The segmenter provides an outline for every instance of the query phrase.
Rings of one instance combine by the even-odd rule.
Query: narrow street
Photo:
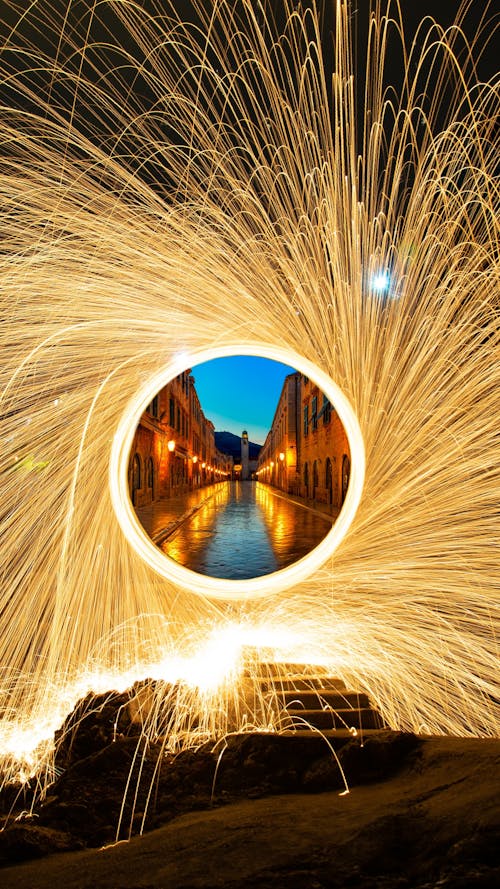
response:
[[[331,528],[334,517],[297,503],[286,495],[262,484],[250,482],[232,482],[214,487],[212,495],[207,498],[170,533],[159,544],[161,550],[172,559],[198,573],[221,578],[242,579],[264,575],[281,569],[304,556],[320,542]]]

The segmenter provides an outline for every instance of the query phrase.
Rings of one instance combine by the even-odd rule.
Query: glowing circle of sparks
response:
[[[150,378],[129,402],[116,431],[111,451],[109,479],[111,498],[118,521],[125,536],[138,555],[158,574],[201,596],[226,600],[250,599],[269,595],[290,588],[306,579],[332,556],[349,529],[357,510],[362,494],[365,472],[365,453],[363,439],[357,418],[348,400],[332,379],[314,364],[291,350],[263,344],[253,346],[239,343],[180,354],[160,372]],[[351,452],[351,473],[346,497],[339,516],[328,533],[312,551],[287,567],[269,574],[253,578],[233,580],[202,575],[183,566],[168,557],[153,544],[138,520],[131,502],[128,483],[128,468],[133,437],[142,412],[160,389],[188,367],[218,358],[236,355],[258,355],[258,356],[293,366],[316,383],[335,408],[346,432]]]

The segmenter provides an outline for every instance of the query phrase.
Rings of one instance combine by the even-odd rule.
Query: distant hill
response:
[[[239,461],[241,457],[241,437],[227,431],[216,432],[215,433],[215,444],[219,451],[229,454],[233,457],[235,461]],[[257,459],[262,446],[249,441],[249,459],[253,460]]]

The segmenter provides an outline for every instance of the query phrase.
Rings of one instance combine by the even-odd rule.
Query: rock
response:
[[[331,754],[315,761],[305,770],[302,779],[302,788],[308,792],[320,792],[340,788],[344,783],[342,777],[340,765]]]
[[[133,725],[128,709],[131,694],[127,692],[123,694],[112,693],[101,695],[90,694],[79,702],[55,735],[56,752],[55,763],[57,769],[66,769],[76,762],[85,758],[107,746],[122,734],[140,734],[140,729]]]
[[[397,773],[408,761],[409,756],[418,755],[418,750],[421,740],[414,734],[382,730],[364,739],[362,745],[359,739],[352,739],[341,749],[339,756],[349,784],[353,785],[383,780]]]
[[[33,817],[7,826],[0,834],[0,863],[4,865],[13,862],[18,862],[30,859],[42,857],[52,853],[79,849],[83,847],[83,843],[69,833],[37,824]]]

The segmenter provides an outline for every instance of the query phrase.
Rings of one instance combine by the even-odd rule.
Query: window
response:
[[[331,416],[331,404],[325,394],[323,394],[322,415],[323,413],[323,424],[326,425],[330,422]]]
[[[153,461],[151,457],[149,457],[147,465],[147,484],[148,488],[152,489],[154,480],[154,470]]]
[[[159,399],[157,394],[148,406],[147,411],[152,417],[157,418],[159,417]]]
[[[304,436],[308,436],[309,426],[309,406],[307,403],[304,407],[303,412],[303,426]]]
[[[175,428],[175,401],[171,396],[169,403],[169,425],[173,428]]]
[[[317,402],[318,400],[316,395],[312,399],[312,414],[311,418],[312,422],[312,426],[313,430],[317,430]]]

